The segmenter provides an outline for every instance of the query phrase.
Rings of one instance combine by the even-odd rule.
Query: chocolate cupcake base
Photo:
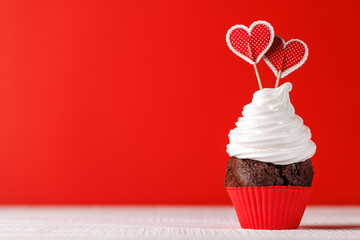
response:
[[[225,187],[247,187],[270,186],[300,186],[309,187],[311,186],[314,173],[311,160],[309,159],[303,162],[286,165],[279,165],[248,159],[240,159],[233,157],[228,161],[225,179]]]

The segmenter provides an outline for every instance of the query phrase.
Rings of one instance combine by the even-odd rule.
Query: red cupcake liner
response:
[[[307,204],[309,202],[312,192],[312,187],[270,186],[268,187],[225,187],[231,199],[236,211],[241,227],[245,229],[297,229],[300,223]]]

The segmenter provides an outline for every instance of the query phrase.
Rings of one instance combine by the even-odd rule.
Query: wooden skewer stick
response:
[[[279,84],[279,81],[281,77],[282,72],[281,69],[278,73],[278,75],[276,81],[275,88],[277,88]]]
[[[260,90],[264,89],[262,87],[262,86],[260,78],[256,64],[255,63],[253,64],[254,66],[255,71],[259,86]]]

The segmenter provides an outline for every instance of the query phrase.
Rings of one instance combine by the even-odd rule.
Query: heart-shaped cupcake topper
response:
[[[275,88],[278,86],[280,78],[283,78],[303,65],[307,59],[308,55],[308,49],[306,44],[302,41],[297,39],[293,39],[285,43],[284,39],[279,36],[275,36],[274,40],[270,49],[264,54],[264,59],[267,64],[272,70],[277,78]]]
[[[226,42],[229,47],[235,54],[251,64],[255,65],[254,66],[255,70],[257,76],[260,89],[262,89],[260,78],[256,67],[256,63],[260,61],[262,57],[271,46],[274,38],[274,31],[272,26],[268,23],[264,21],[257,21],[252,23],[249,28],[243,25],[235,25],[229,29],[226,35]]]

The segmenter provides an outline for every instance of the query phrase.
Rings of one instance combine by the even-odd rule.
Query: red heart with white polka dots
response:
[[[267,50],[271,47],[274,37],[274,31],[272,26],[268,23],[264,21],[256,21],[248,28],[243,25],[235,25],[229,29],[226,35],[226,40],[229,47],[234,53],[243,59],[251,64],[258,63]]]
[[[296,39],[291,40],[286,43],[280,36],[275,36],[273,43],[271,47],[264,56],[265,61],[272,70],[276,77],[281,69],[281,78],[286,76],[303,65],[306,60],[308,56],[308,50],[307,46],[303,41]]]

